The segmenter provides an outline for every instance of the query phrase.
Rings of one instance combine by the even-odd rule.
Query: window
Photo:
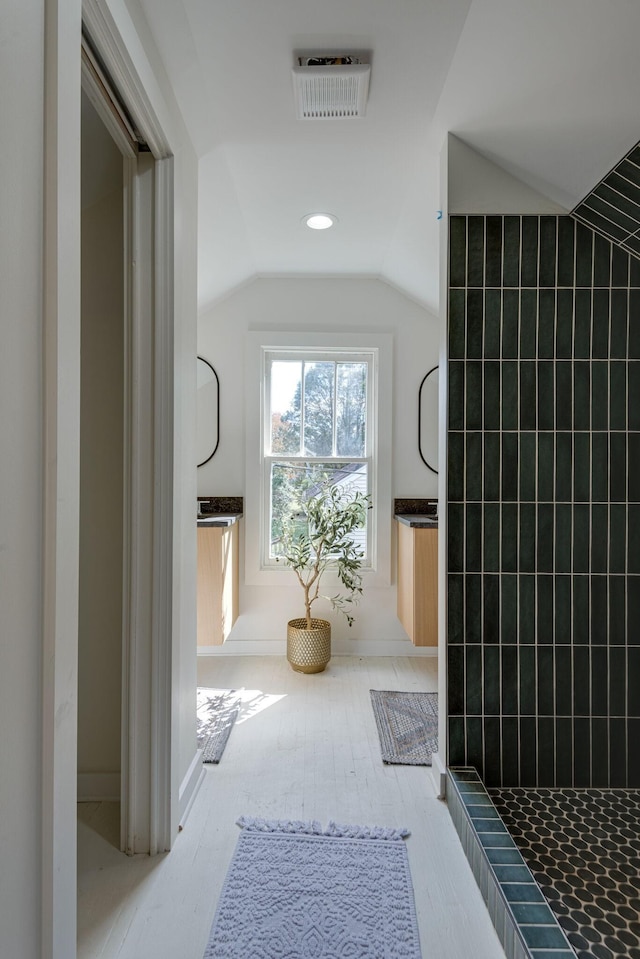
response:
[[[376,371],[376,352],[349,350],[263,350],[263,460],[262,477],[263,494],[262,561],[264,567],[275,566],[279,552],[283,518],[291,513],[296,495],[303,484],[317,480],[326,475],[349,491],[373,492],[375,417],[374,402]],[[371,522],[359,533],[360,544],[365,555],[365,566],[372,566],[373,539]]]

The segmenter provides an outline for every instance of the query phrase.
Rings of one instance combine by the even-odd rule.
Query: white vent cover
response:
[[[293,68],[293,84],[298,119],[345,119],[365,116],[371,65],[358,63],[329,63],[321,65],[309,65],[305,63]]]

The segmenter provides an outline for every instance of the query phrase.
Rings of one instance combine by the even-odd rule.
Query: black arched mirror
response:
[[[220,425],[219,380],[216,372],[212,365],[202,357],[197,356],[197,435],[196,439],[198,468],[204,465],[214,456],[218,448]]]
[[[437,474],[439,466],[438,457],[439,435],[439,368],[435,365],[425,376],[420,385],[418,397],[418,446],[420,457],[429,470]]]

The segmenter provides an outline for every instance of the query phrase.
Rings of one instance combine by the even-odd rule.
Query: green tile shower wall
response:
[[[454,216],[450,222],[448,464],[448,721],[450,765],[476,766],[487,785],[640,786],[640,261],[568,216]]]

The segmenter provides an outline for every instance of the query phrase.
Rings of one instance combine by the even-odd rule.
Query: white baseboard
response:
[[[205,773],[202,761],[202,750],[198,749],[195,754],[179,789],[179,828],[182,829],[187,819],[196,795],[204,777]]]
[[[97,802],[104,801],[121,802],[121,778],[119,772],[111,773],[77,773],[77,802]]]
[[[432,764],[430,769],[431,776],[436,794],[439,799],[446,799],[446,769],[442,762],[438,753],[432,754]]]
[[[332,656],[357,656],[386,657],[401,656],[424,657],[437,657],[438,651],[436,647],[415,647],[410,641],[386,640],[345,640],[344,642],[334,641],[332,645]],[[198,656],[286,656],[286,640],[257,641],[241,640],[236,641],[229,640],[222,646],[198,646],[197,651]]]

